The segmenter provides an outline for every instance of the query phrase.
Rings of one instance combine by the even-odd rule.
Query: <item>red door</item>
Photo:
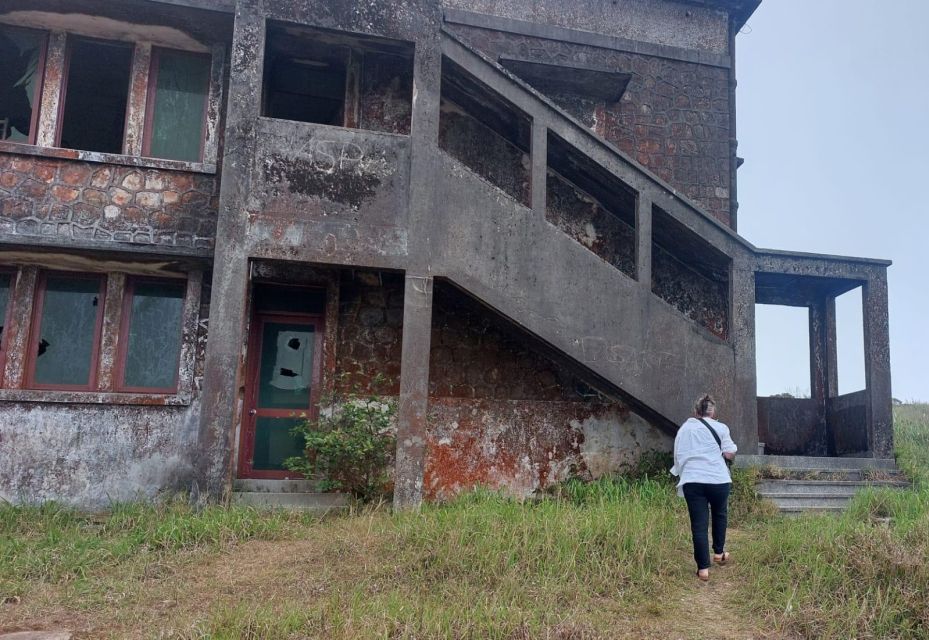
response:
[[[317,417],[322,348],[322,316],[263,313],[255,316],[251,330],[248,351],[245,407],[239,457],[239,477],[277,479],[300,477],[298,473],[286,469],[282,464],[288,457],[303,455],[303,440],[289,431],[303,420]]]

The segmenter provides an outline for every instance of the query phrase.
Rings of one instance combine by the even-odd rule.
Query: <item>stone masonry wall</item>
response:
[[[456,25],[453,30],[470,45],[492,58],[507,57],[547,64],[605,69],[632,75],[620,102],[609,104],[576,97],[573,101],[560,94],[558,104],[595,132],[703,207],[723,223],[730,224],[730,173],[736,169],[731,166],[730,150],[729,75],[725,68],[680,61]]]
[[[449,286],[438,285],[435,293],[430,378],[429,434],[425,476],[425,496],[430,499],[447,499],[479,484],[523,498],[574,475],[596,478],[633,463],[643,451],[670,449],[671,439],[620,403],[604,399],[575,374],[547,356],[525,335]],[[340,297],[336,374],[340,390],[372,391],[387,395],[398,395],[402,333],[403,280],[397,275],[367,273],[343,280]]]
[[[57,241],[66,240],[153,245],[209,250],[214,244],[218,203],[218,180],[211,175],[20,155],[0,154],[0,234],[8,240],[22,238],[23,243],[40,243],[46,239]]]

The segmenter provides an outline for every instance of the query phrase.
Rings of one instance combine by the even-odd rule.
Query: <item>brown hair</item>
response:
[[[714,409],[716,405],[715,399],[709,394],[705,394],[698,398],[694,405],[694,410],[697,416],[703,417],[708,415],[712,409]]]

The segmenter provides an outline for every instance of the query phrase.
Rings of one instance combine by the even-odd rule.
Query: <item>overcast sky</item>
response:
[[[929,75],[929,0],[764,0],[737,39],[738,121],[739,155],[747,160],[739,171],[739,232],[759,247],[892,259],[894,264],[889,271],[892,375],[895,398],[929,400],[929,212]],[[758,307],[759,394],[809,390],[808,341],[804,311]],[[860,292],[838,299],[840,393],[864,388]]]

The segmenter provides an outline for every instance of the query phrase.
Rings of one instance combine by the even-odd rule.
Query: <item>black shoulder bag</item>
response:
[[[721,440],[719,436],[709,423],[702,418],[698,417],[698,419],[711,433],[718,446],[719,446],[721,451],[721,455],[723,454]],[[731,467],[733,462],[732,460],[728,459],[723,455],[725,462],[727,466]]]

